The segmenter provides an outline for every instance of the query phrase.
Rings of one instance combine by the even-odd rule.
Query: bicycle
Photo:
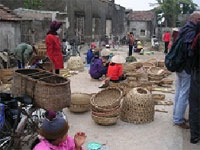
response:
[[[22,95],[22,96],[15,98],[17,103],[19,103],[18,106],[17,111],[17,115],[13,115],[14,119],[13,123],[10,119],[5,117],[5,122],[3,128],[0,132],[1,133],[0,140],[0,149],[5,150],[19,149],[25,145],[23,144],[25,144],[29,145],[32,140],[36,138],[38,133],[39,126],[41,125],[42,121],[44,118],[42,109],[38,108],[33,105],[33,101],[30,97],[26,95]],[[14,101],[9,101],[1,100],[0,104],[1,102],[5,107],[5,112],[11,109],[11,103]]]

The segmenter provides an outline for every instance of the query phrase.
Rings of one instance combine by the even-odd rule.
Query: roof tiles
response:
[[[21,18],[12,12],[13,11],[1,4],[0,5],[0,20],[9,21],[17,21],[21,20]]]

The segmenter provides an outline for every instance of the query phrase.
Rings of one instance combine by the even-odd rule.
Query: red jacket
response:
[[[110,62],[107,73],[108,78],[109,76],[111,80],[119,80],[119,77],[122,76],[123,72],[123,68],[122,64],[114,64],[114,65],[111,63]]]
[[[58,36],[52,34],[48,34],[46,37],[46,41],[45,39],[46,43],[47,51],[47,55],[54,65],[55,69],[59,69],[63,68],[63,56],[61,50],[61,43],[59,37],[56,37]]]
[[[166,42],[170,42],[170,32],[166,32],[163,37],[163,41]]]

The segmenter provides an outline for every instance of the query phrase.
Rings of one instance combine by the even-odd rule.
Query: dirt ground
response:
[[[136,125],[124,122],[118,120],[117,124],[112,126],[100,126],[95,123],[91,118],[90,112],[79,114],[71,113],[68,109],[64,109],[64,113],[65,112],[70,125],[69,135],[73,136],[76,132],[81,131],[85,132],[87,134],[87,138],[84,148],[87,149],[88,143],[93,142],[98,142],[102,144],[106,144],[109,150],[153,150],[157,149],[162,150],[200,150],[200,143],[196,145],[193,145],[189,143],[190,135],[189,130],[185,130],[173,125],[172,118],[173,106],[156,106],[156,107],[167,110],[168,113],[155,112],[155,117],[153,122],[148,124],[140,125]],[[88,68],[85,67],[85,70],[76,75],[70,77],[71,83],[71,89],[72,93],[76,92],[87,93],[96,93],[102,89],[97,88],[100,85],[101,81],[91,79],[88,73]],[[154,52],[154,55],[139,55],[134,53],[138,61],[147,60],[151,58],[162,59],[164,58],[164,54],[161,52]],[[126,56],[128,48],[126,47],[121,47],[113,53],[119,53]],[[173,100],[174,94],[166,94],[166,100]],[[175,79],[175,73],[170,77]],[[85,56],[82,53],[83,61]],[[187,112],[186,117],[187,118],[188,114]]]

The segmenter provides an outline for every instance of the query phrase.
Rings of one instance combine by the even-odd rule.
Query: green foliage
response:
[[[197,5],[191,0],[157,0],[159,7],[158,7],[154,9],[158,17],[157,16],[158,21],[162,19],[163,18],[165,18],[165,25],[169,27],[173,27],[176,26],[176,22],[178,19],[178,15],[181,14],[188,14],[192,13],[195,9]]]
[[[43,0],[23,0],[24,4],[24,7],[28,9],[37,9],[43,5]]]

